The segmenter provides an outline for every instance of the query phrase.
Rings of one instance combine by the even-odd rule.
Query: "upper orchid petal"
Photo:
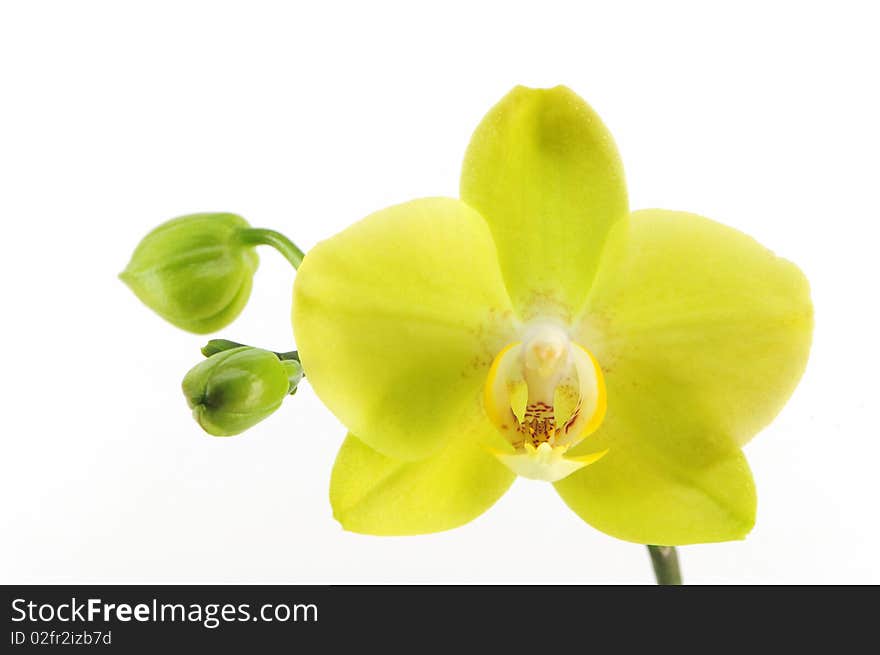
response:
[[[476,129],[465,156],[460,186],[462,199],[479,211],[490,224],[504,278],[516,310],[525,321],[539,314],[554,314],[565,320],[572,319],[585,300],[611,227],[627,215],[627,199],[622,167],[613,139],[595,112],[569,88],[535,89],[517,86],[491,110]]]

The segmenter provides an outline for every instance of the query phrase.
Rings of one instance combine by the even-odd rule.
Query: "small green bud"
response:
[[[184,394],[196,420],[205,431],[214,436],[230,436],[238,434],[253,426],[278,409],[285,397],[294,391],[303,374],[301,365],[295,360],[281,360],[273,353],[265,350],[245,346],[217,353],[192,368],[184,378],[182,385]]]
[[[214,332],[226,326],[234,320],[245,306],[251,291],[253,275],[258,265],[258,257],[253,247],[244,243],[240,236],[250,226],[241,216],[225,213],[202,213],[179,217],[162,224],[147,235],[136,248],[129,263],[120,276],[142,302],[169,322],[185,330],[200,334]]]

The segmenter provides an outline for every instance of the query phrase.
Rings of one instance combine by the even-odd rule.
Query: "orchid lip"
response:
[[[515,473],[524,477],[554,482],[599,459],[605,452],[579,457],[567,457],[566,452],[598,428],[604,417],[606,406],[606,391],[601,369],[589,350],[572,340],[562,326],[548,321],[537,321],[529,324],[523,332],[523,341],[510,343],[496,355],[489,371],[484,389],[484,406],[490,420],[513,448],[513,453],[492,452]]]

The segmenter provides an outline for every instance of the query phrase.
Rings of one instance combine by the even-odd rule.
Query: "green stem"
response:
[[[649,545],[648,548],[652,563],[656,579],[658,585],[682,585],[682,580],[677,552],[674,546],[659,546]]]
[[[245,344],[240,343],[225,339],[212,339],[200,350],[205,357],[210,357],[220,352],[241,347],[252,347]],[[294,350],[295,351],[279,352],[270,351],[283,361],[291,360],[299,362],[299,357],[298,352]]]
[[[270,245],[280,252],[291,264],[296,270],[299,266],[304,258],[304,253],[291,241],[284,235],[274,230],[259,228],[247,228],[238,233],[238,238],[240,242],[246,245]]]

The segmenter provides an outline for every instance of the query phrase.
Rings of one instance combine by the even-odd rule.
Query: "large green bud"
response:
[[[231,436],[243,432],[262,420],[278,409],[287,395],[294,392],[302,376],[302,367],[297,360],[282,360],[274,353],[265,350],[244,346],[220,352],[211,356],[191,369],[184,378],[182,385],[184,394],[196,420],[205,431],[214,436]]]
[[[227,213],[201,213],[179,217],[162,224],[147,235],[136,248],[128,265],[120,276],[142,302],[169,322],[185,330],[200,334],[214,332],[230,324],[243,309],[251,292],[253,275],[258,265],[258,257],[252,245],[245,243],[244,237],[250,226],[242,217]]]

